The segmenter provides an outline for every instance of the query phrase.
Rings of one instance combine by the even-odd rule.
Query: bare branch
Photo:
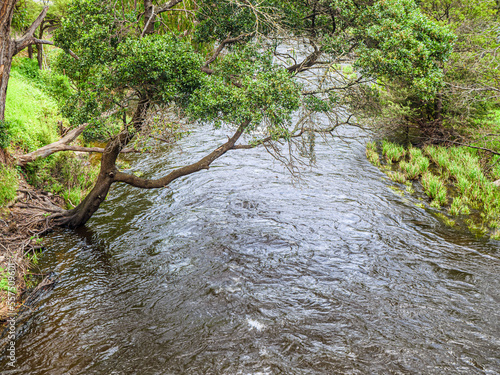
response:
[[[495,151],[491,149],[477,146],[475,146],[468,144],[450,140],[445,140],[446,143],[450,143],[455,145],[462,146],[469,148],[476,149],[488,152],[495,155],[500,155],[500,152]],[[440,141],[443,141],[443,139],[435,138],[426,138],[428,139]]]
[[[298,73],[302,71],[306,70],[316,64],[317,61],[321,54],[321,50],[313,43],[312,44],[314,48],[314,52],[313,52],[308,56],[300,63],[295,64],[287,68],[287,70],[291,73]]]
[[[169,10],[176,5],[182,2],[184,0],[172,0],[170,1],[158,10],[157,14],[160,14]]]
[[[230,39],[230,35],[224,40],[221,43],[211,57],[205,62],[204,67],[208,68],[209,64],[215,61],[225,47],[226,45],[234,43],[246,37],[247,37],[251,36],[255,34],[255,32],[251,32],[253,33],[242,34],[236,37]]]
[[[240,125],[238,129],[228,141],[203,158],[196,162],[184,167],[176,169],[164,177],[155,180],[139,178],[133,175],[122,172],[116,172],[114,179],[115,182],[123,182],[136,187],[148,189],[165,187],[171,182],[180,177],[194,173],[204,169],[209,169],[212,162],[223,155],[232,148],[243,132],[249,124],[251,120],[247,120]]]

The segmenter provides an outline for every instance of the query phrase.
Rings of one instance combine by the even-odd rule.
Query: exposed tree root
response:
[[[29,259],[25,256],[38,250],[42,247],[37,241],[38,238],[52,229],[53,225],[48,219],[49,215],[65,211],[60,206],[64,203],[62,199],[51,194],[33,189],[24,181],[20,181],[17,198],[2,214],[0,221],[0,266],[4,271],[2,277],[9,276],[14,276],[15,295],[16,299],[15,306],[20,308],[23,294],[26,290],[25,276],[29,274]],[[7,320],[10,306],[8,300],[9,294],[7,290],[0,288],[0,322]]]

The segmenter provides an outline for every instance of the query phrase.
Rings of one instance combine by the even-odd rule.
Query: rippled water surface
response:
[[[42,264],[43,272],[55,271],[59,278],[54,289],[44,295],[17,338],[17,368],[5,374],[416,374],[500,374],[500,255],[498,242],[476,239],[467,233],[445,227],[429,212],[415,206],[416,198],[394,194],[383,174],[365,160],[363,143],[336,139],[317,145],[317,167],[302,174],[303,182],[295,185],[286,171],[261,149],[233,151],[217,161],[211,169],[176,181],[167,189],[149,191],[116,185],[100,211],[83,230],[53,233]],[[132,168],[149,172],[148,176],[160,176],[170,169],[202,156],[225,138],[224,133],[201,131],[184,140],[181,148],[134,163]],[[10,370],[4,357],[0,366]]]

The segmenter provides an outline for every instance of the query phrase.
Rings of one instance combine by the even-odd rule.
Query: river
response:
[[[365,136],[356,129],[344,128],[342,134],[353,137],[317,141],[317,166],[305,170],[299,183],[292,180],[288,172],[262,149],[230,151],[209,169],[174,182],[169,188],[149,191],[122,185],[114,186],[106,202],[85,228],[78,231],[57,231],[49,236],[40,270],[57,274],[56,287],[43,295],[16,337],[17,368],[11,370],[4,355],[0,364],[7,374],[434,374],[500,374],[500,242],[475,238],[469,233],[444,226],[431,212],[416,206],[417,198],[395,194],[385,176],[364,158]],[[155,177],[201,156],[225,139],[225,132],[203,129],[181,141],[181,146],[162,155],[151,154],[132,163],[132,169],[147,171],[146,176]]]

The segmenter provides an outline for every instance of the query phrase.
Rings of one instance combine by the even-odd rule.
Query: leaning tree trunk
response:
[[[11,29],[11,23],[14,10],[17,0],[3,0],[3,3],[0,7],[0,121],[4,121],[5,117],[5,108],[7,88],[9,79],[13,55],[14,55],[14,42],[10,39]]]
[[[116,161],[121,151],[130,141],[133,136],[125,129],[107,144],[102,155],[100,171],[96,182],[92,190],[82,201],[78,206],[71,210],[66,211],[61,214],[56,214],[52,218],[54,224],[60,226],[72,228],[76,228],[85,224],[98,209],[100,205],[105,199],[112,184],[116,182],[115,177],[118,171],[116,165]],[[132,124],[134,128],[134,133],[140,132],[150,103],[148,97],[142,97],[139,101],[138,106],[132,119]],[[152,0],[144,0],[144,19],[145,25],[141,36],[148,35],[154,33],[154,24],[156,17]]]
[[[85,224],[98,209],[100,205],[105,199],[112,184],[116,182],[115,177],[118,171],[116,165],[116,161],[123,148],[129,143],[133,136],[129,131],[125,129],[111,140],[106,146],[102,154],[100,171],[95,184],[91,191],[82,201],[78,206],[71,210],[66,211],[61,214],[57,214],[53,216],[53,221],[55,225],[72,228],[76,228]],[[140,131],[150,104],[148,99],[144,98],[140,101],[132,119],[132,124],[134,128],[134,134]]]

